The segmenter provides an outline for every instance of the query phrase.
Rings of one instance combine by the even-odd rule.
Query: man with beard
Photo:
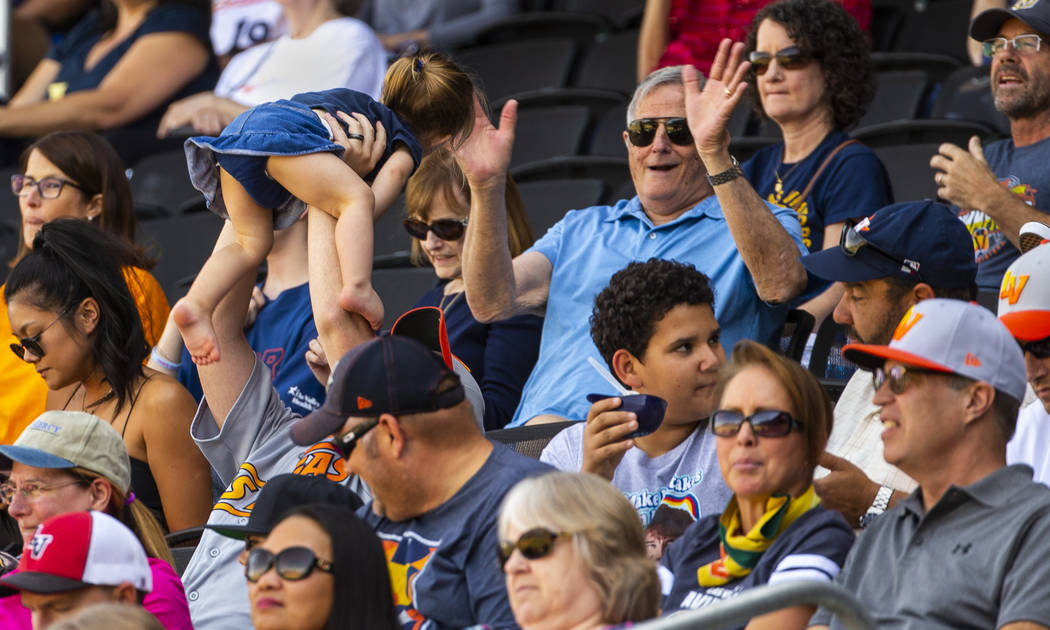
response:
[[[985,55],[991,57],[991,88],[996,108],[1009,118],[1012,137],[989,145],[984,151],[977,136],[971,139],[967,150],[950,143],[943,144],[931,161],[939,197],[955,204],[959,215],[971,232],[979,270],[977,284],[980,289],[997,291],[1005,270],[1018,255],[1017,237],[1023,224],[1030,221],[1047,221],[1050,210],[1050,172],[1046,168],[1050,155],[1050,32],[1050,3],[1046,0],[1020,0],[1010,9],[994,8],[980,13],[971,24],[970,36],[983,43]]]
[[[895,203],[843,231],[840,247],[828,249],[803,257],[802,262],[809,273],[826,280],[844,283],[844,293],[833,313],[834,320],[848,328],[848,336],[855,342],[879,345],[888,345],[901,318],[916,302],[935,297],[972,300],[977,292],[974,283],[977,272],[970,235],[951,209],[933,201]],[[848,382],[835,407],[833,429],[820,464],[831,471],[814,482],[825,508],[839,510],[854,527],[862,527],[873,517],[913,490],[916,482],[884,459],[880,435],[883,430],[870,373],[859,369]]]

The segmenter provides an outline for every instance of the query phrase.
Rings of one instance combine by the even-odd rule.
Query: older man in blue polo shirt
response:
[[[525,253],[512,260],[507,245],[504,185],[513,140],[516,105],[512,100],[504,107],[498,130],[479,114],[473,135],[456,153],[471,186],[471,218],[462,262],[468,302],[477,320],[496,321],[523,312],[546,313],[539,358],[523,392],[522,400],[512,425],[587,418],[587,392],[613,392],[588,363],[587,357],[602,360],[589,335],[588,320],[595,297],[615,272],[632,262],[662,257],[691,263],[711,279],[724,347],[730,348],[740,338],[770,341],[782,325],[789,300],[802,292],[807,278],[798,258],[803,251],[801,228],[793,211],[763,202],[743,176],[728,150],[727,122],[743,91],[743,45],[723,40],[706,85],[691,66],[659,69],[641,82],[628,109],[628,128],[623,134],[637,197],[616,204],[571,211]]]

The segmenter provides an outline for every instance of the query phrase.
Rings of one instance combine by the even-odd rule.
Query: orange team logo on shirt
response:
[[[914,313],[912,309],[909,309],[896,328],[893,335],[893,339],[898,341],[904,337],[924,316],[920,313]]]
[[[1010,305],[1016,304],[1020,297],[1029,279],[1029,275],[1015,276],[1011,271],[1007,271],[1003,279],[999,296],[999,300],[1006,299]]]

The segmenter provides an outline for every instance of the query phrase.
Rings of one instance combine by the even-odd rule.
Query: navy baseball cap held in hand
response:
[[[1039,33],[1050,34],[1050,0],[1016,0],[1009,9],[1003,8],[994,8],[986,10],[977,15],[970,26],[970,36],[977,41],[984,41],[997,36],[1003,23],[1010,18],[1016,18]]]
[[[948,207],[935,201],[926,200],[893,204],[880,209],[870,216],[854,224],[847,223],[838,246],[802,257],[801,262],[810,273],[825,280],[845,282],[859,282],[892,276],[924,282],[932,287],[945,289],[970,287],[974,284],[977,271],[972,238],[966,227]]]
[[[371,340],[352,349],[343,356],[334,370],[324,405],[295,423],[290,432],[297,445],[311,445],[338,431],[349,417],[376,417],[388,413],[396,416],[437,411],[455,406],[464,400],[465,393],[459,377],[443,362],[441,357],[416,340],[397,335],[386,335]]]

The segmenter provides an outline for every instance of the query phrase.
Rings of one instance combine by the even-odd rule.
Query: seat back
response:
[[[586,178],[578,179],[559,179],[539,180],[522,183],[518,186],[522,197],[530,225],[535,237],[541,236],[570,210],[585,208],[599,204],[602,199],[605,186],[601,180]]]
[[[481,82],[481,86],[490,101],[495,101],[515,93],[552,87],[565,87],[569,78],[576,50],[575,42],[568,38],[519,41],[466,48],[453,53],[457,63],[475,72]],[[524,63],[516,63],[510,71],[507,60],[524,60]]]
[[[220,217],[209,212],[201,212],[140,222],[139,227],[138,243],[146,246],[149,254],[157,258],[157,264],[151,271],[164,290],[170,304],[183,296],[211,252],[224,223]]]
[[[553,437],[576,422],[567,421],[561,422],[522,426],[515,428],[490,431],[486,432],[486,437],[512,447],[517,452],[538,460],[543,450]]]
[[[636,63],[639,33],[635,30],[611,35],[594,43],[583,52],[573,80],[572,86],[613,90],[628,95],[632,94],[636,86]]]
[[[808,339],[814,327],[815,320],[812,314],[800,309],[791,309],[786,316],[780,337],[780,350],[783,355],[797,362],[801,362]]]
[[[520,109],[519,113],[511,162],[512,167],[518,165],[553,157],[579,154],[587,131],[591,115],[588,107],[577,105]]]
[[[413,308],[421,297],[438,283],[433,269],[429,266],[419,268],[411,267],[403,268],[375,269],[372,274],[373,287],[383,302],[385,313],[384,322],[391,324],[403,313]]]
[[[189,178],[185,154],[182,150],[166,152],[145,157],[134,166],[130,183],[133,200],[137,208],[156,215],[159,208],[164,214],[173,215],[189,210],[204,208],[205,201],[201,193],[194,188]]]

